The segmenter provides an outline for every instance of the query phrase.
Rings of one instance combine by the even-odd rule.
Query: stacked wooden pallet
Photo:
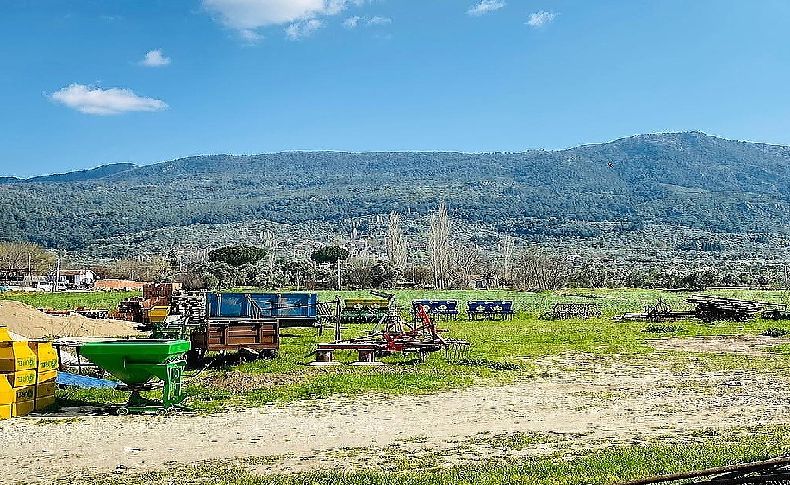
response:
[[[696,317],[704,321],[709,322],[720,320],[745,321],[755,317],[767,304],[761,302],[736,299],[705,295],[695,295],[687,299],[687,302],[696,305],[694,312]]]
[[[117,310],[117,318],[123,320],[132,322],[143,323],[144,312],[143,303],[143,297],[133,297],[122,300],[118,305]]]
[[[202,322],[206,320],[206,305],[205,292],[197,291],[190,291],[178,290],[172,294],[170,304],[170,313],[174,315],[181,315],[193,322]]]
[[[143,286],[143,297],[145,300],[164,299],[169,299],[174,292],[181,290],[181,283],[150,283]]]

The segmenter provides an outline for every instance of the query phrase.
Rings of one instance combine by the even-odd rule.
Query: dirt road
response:
[[[414,448],[445,450],[451,463],[453,444],[489,433],[550,433],[563,438],[554,446],[591,448],[619,443],[632,443],[660,436],[689,436],[695,431],[756,425],[790,423],[790,383],[772,376],[755,376],[733,371],[710,373],[677,373],[650,363],[641,366],[617,364],[611,357],[605,361],[570,361],[547,363],[549,374],[498,388],[476,388],[421,397],[363,397],[356,400],[326,400],[201,416],[141,417],[92,416],[47,422],[33,417],[0,422],[0,436],[4,459],[0,461],[0,479],[10,483],[17,481],[49,480],[77,472],[102,473],[125,467],[132,471],[157,468],[171,461],[188,463],[207,459],[286,455],[265,468],[274,471],[289,471],[327,467],[355,461],[335,452],[346,447],[381,447],[403,442]],[[546,452],[546,446],[537,446],[525,452]]]

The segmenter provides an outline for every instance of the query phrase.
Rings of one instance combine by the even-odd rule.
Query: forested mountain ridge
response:
[[[44,175],[23,179],[15,177],[0,177],[0,184],[7,183],[46,183],[69,182],[83,181],[99,179],[104,177],[133,169],[138,166],[132,163],[114,163],[100,166],[92,169],[81,170],[58,174]]]
[[[282,224],[321,223],[331,225],[352,218],[395,211],[425,214],[443,200],[449,204],[451,217],[527,238],[569,233],[583,236],[593,222],[618,221],[621,228],[636,227],[646,222],[694,227],[716,232],[787,233],[790,221],[790,147],[729,140],[692,132],[632,136],[606,143],[553,151],[535,150],[513,153],[407,152],[288,152],[247,156],[217,155],[191,157],[144,166],[115,165],[90,171],[0,185],[0,239],[31,241],[54,247],[78,249],[97,239],[166,227],[196,224],[228,224],[259,218]]]

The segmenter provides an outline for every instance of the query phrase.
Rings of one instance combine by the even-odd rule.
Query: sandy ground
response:
[[[131,323],[117,320],[97,319],[90,319],[80,315],[58,316],[47,315],[30,306],[20,302],[3,299],[0,303],[0,323],[7,325],[10,332],[28,338],[57,337],[80,337],[84,336],[109,337],[135,336],[140,334]]]
[[[592,360],[557,358],[542,363],[548,370],[543,376],[496,388],[475,388],[426,396],[376,397],[324,400],[207,415],[179,415],[167,417],[83,416],[75,419],[26,417],[0,423],[0,437],[4,459],[0,461],[0,482],[50,480],[79,473],[101,473],[123,470],[130,472],[162,467],[170,462],[187,463],[210,459],[281,456],[256,467],[256,471],[293,471],[340,466],[378,466],[375,452],[347,453],[342,450],[355,447],[390,447],[394,444],[414,451],[439,450],[448,464],[466,459],[457,444],[503,433],[547,433],[558,438],[554,444],[529,447],[523,453],[542,453],[555,448],[593,448],[608,445],[638,443],[658,437],[691,437],[695,432],[730,429],[742,426],[790,423],[790,382],[784,378],[733,371],[709,373],[676,372],[648,360],[644,365],[624,365],[611,358]]]
[[[647,343],[659,350],[668,350],[704,353],[734,353],[742,355],[765,355],[767,349],[780,343],[786,343],[786,340],[765,336],[708,336],[704,337],[652,339]]]

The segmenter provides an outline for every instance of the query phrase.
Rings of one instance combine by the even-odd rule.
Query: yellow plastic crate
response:
[[[0,373],[0,377],[5,377],[12,387],[22,387],[36,384],[37,376],[36,370],[31,369],[29,370],[25,370],[8,373]]]
[[[0,420],[9,419],[11,418],[12,410],[12,405],[10,404],[0,404]]]
[[[35,408],[35,400],[30,400],[28,401],[21,401],[12,403],[11,408],[11,413],[12,417],[24,416],[32,412]]]
[[[10,405],[14,400],[14,393],[13,389],[7,379],[0,377],[0,406],[5,405]]]
[[[37,399],[47,397],[54,396],[57,386],[55,381],[46,381],[35,386],[35,398]]]
[[[154,306],[149,309],[148,314],[149,321],[152,323],[161,323],[166,319],[169,314],[169,306]]]
[[[35,399],[35,410],[38,411],[43,410],[53,405],[56,399],[54,395],[50,396]]]
[[[31,386],[28,386],[13,388],[13,396],[12,404],[16,402],[30,401],[35,399],[36,395],[36,386],[35,385]]]
[[[5,342],[0,342],[0,372],[15,372],[23,370],[37,369],[37,358],[34,352],[31,350],[26,341],[7,341]]]
[[[40,371],[37,374],[37,378],[36,383],[40,383],[48,381],[52,381],[56,380],[58,371],[54,370],[45,371],[44,372]]]
[[[56,371],[58,368],[58,359],[57,354],[51,342],[39,340],[28,341],[28,345],[31,350],[37,357],[37,368],[39,372],[52,371]]]
[[[0,325],[0,342],[5,342],[10,341],[12,340],[8,331],[7,327],[3,325]]]

